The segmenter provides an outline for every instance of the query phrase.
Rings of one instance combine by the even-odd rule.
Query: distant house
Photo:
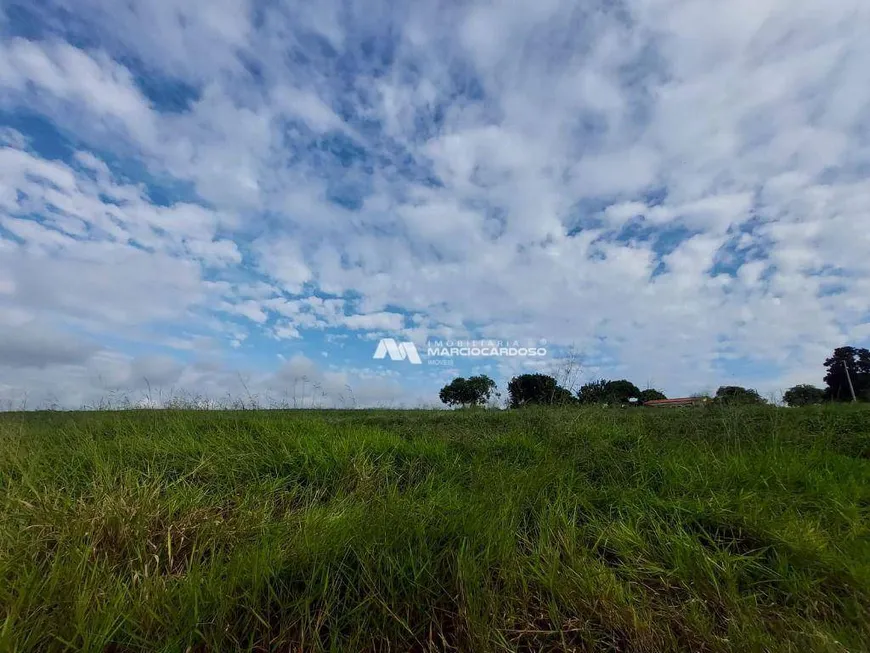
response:
[[[708,400],[704,397],[684,397],[686,398],[681,398],[654,400],[646,401],[643,405],[648,407],[671,408],[699,406],[702,405]]]

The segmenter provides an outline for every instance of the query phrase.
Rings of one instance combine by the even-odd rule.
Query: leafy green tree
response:
[[[767,403],[765,399],[761,397],[755,389],[749,389],[738,386],[723,386],[718,388],[714,399],[721,404],[763,404]]]
[[[554,405],[563,406],[577,404],[578,400],[571,391],[561,386],[557,385],[554,392],[551,403]]]
[[[665,394],[655,389],[647,389],[642,391],[641,391],[638,397],[640,404],[648,401],[668,399]]]
[[[558,385],[554,377],[539,373],[525,374],[514,377],[508,384],[509,404],[512,409],[527,405],[561,405],[575,401],[569,390]]]
[[[581,386],[577,393],[578,397],[579,403],[586,405],[595,404],[602,404],[607,402],[607,398],[606,389],[609,382],[606,380],[600,379],[585,384]]]
[[[824,402],[827,394],[826,390],[807,384],[799,384],[786,391],[783,396],[783,400],[791,407],[806,406],[806,405],[819,404]]]
[[[439,391],[439,397],[442,403],[451,406],[464,405],[468,402],[470,395],[466,379],[461,377],[457,377]]]
[[[605,392],[607,397],[608,403],[616,403],[623,404],[628,403],[630,398],[638,398],[641,392],[637,386],[628,380],[623,379],[621,380],[611,381],[607,383]]]
[[[623,379],[614,381],[598,380],[585,384],[578,390],[578,399],[581,404],[595,404],[614,403],[621,404],[628,403],[629,398],[639,398],[641,391],[631,382]]]
[[[476,375],[468,378],[467,383],[471,391],[471,394],[474,398],[474,405],[483,405],[489,402],[494,396],[498,398],[499,394],[496,390],[496,382],[486,375]]]
[[[863,348],[857,348],[848,346],[835,349],[832,356],[825,361],[827,372],[824,378],[826,384],[828,398],[834,401],[852,401],[852,396],[846,372],[847,367],[856,396],[859,401],[870,401],[870,350]]]
[[[442,402],[451,406],[479,406],[488,402],[495,393],[496,385],[494,381],[485,375],[471,376],[467,379],[458,377],[442,388],[438,395]]]

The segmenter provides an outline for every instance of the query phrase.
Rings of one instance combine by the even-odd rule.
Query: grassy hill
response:
[[[362,650],[866,651],[870,638],[870,410],[839,406],[808,409],[565,410],[477,411],[140,411],[89,413],[0,414],[0,651],[90,650],[95,651]]]

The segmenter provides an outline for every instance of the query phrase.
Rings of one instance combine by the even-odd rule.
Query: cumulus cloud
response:
[[[69,334],[60,333],[42,325],[30,325],[27,330],[6,326],[0,326],[0,359],[4,366],[15,368],[45,368],[55,366],[75,365],[85,363],[100,348],[93,343],[79,339]]]
[[[226,374],[286,350],[320,352],[329,337],[350,335],[346,349],[356,351],[334,374],[370,358],[369,339],[385,333],[423,341],[427,337],[545,337],[555,347],[574,347],[592,374],[650,380],[676,394],[728,381],[779,390],[796,381],[819,382],[822,358],[836,345],[868,343],[870,167],[870,47],[862,29],[870,20],[870,5],[860,0],[741,0],[724,5],[713,0],[544,1],[448,3],[299,3],[294,1],[193,3],[48,0],[37,5],[11,0],[0,51],[0,105],[10,122],[0,132],[0,304],[7,328],[25,330],[37,320],[60,331],[77,329],[122,358],[142,345],[188,369],[180,350],[223,356]],[[176,382],[197,380],[213,392],[229,384],[181,371]],[[442,377],[422,375],[419,386],[432,388]]]

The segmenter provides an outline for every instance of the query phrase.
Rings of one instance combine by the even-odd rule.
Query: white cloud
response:
[[[351,315],[343,320],[343,324],[348,328],[354,330],[369,330],[398,331],[404,326],[404,316],[400,314],[385,312],[379,312],[380,313]]]
[[[261,10],[246,2],[191,3],[133,2],[123,5],[96,0],[76,12],[96,46],[81,50],[59,38],[7,39],[0,50],[0,86],[5,110],[28,106],[77,137],[74,162],[35,154],[28,135],[3,129],[0,166],[0,307],[18,323],[34,314],[59,326],[74,324],[103,335],[158,322],[217,334],[215,310],[275,338],[303,342],[311,331],[403,331],[405,312],[417,314],[408,337],[462,333],[545,338],[577,346],[590,361],[609,355],[600,372],[654,379],[675,393],[718,383],[726,369],[771,389],[797,379],[818,382],[824,352],[851,339],[867,343],[868,213],[870,206],[870,87],[866,83],[870,46],[863,32],[870,19],[870,5],[860,0],[737,1],[631,0],[620,6],[555,0],[448,5],[422,1],[395,13],[388,4],[279,3]],[[147,186],[121,178],[118,160],[140,163],[144,183],[177,182],[190,196],[167,206],[150,199]],[[219,335],[230,348],[243,340],[237,328]],[[36,13],[59,36],[66,32],[48,13]],[[179,82],[184,102],[167,108],[171,94]]]
[[[287,239],[279,240],[263,240],[256,244],[262,271],[277,281],[284,290],[295,294],[301,292],[304,284],[312,279],[312,274],[304,259],[301,248],[297,241]]]
[[[39,44],[23,39],[17,38],[4,42],[0,48],[0,82],[7,90],[27,95],[35,88],[37,95],[36,102],[62,101],[75,110],[83,106],[100,118],[115,120],[139,140],[147,142],[154,138],[154,116],[142,94],[137,90],[127,69],[101,53],[91,55],[66,43],[49,43]]]

